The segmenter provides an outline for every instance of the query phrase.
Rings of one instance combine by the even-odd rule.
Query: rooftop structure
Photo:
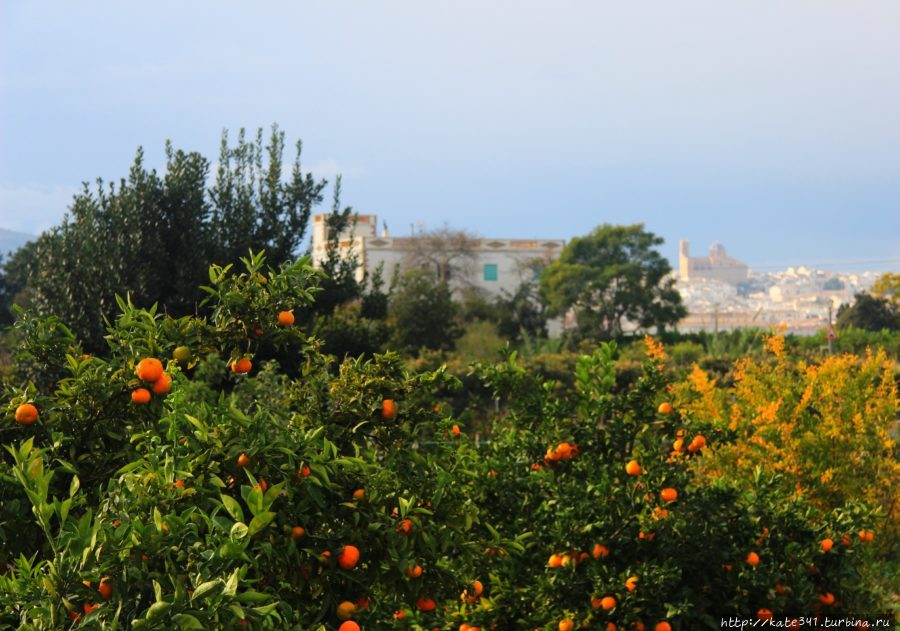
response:
[[[689,242],[682,239],[679,243],[679,280],[710,279],[720,280],[733,285],[739,284],[747,280],[749,273],[748,266],[742,262],[728,256],[724,246],[718,242],[713,243],[707,257],[690,257],[689,252]]]
[[[445,276],[453,289],[473,287],[478,288],[493,296],[515,292],[521,283],[536,281],[541,268],[559,257],[565,244],[563,239],[517,239],[464,237],[447,245],[446,257],[434,252],[442,246],[436,243],[432,233],[420,233],[409,236],[391,236],[385,227],[378,235],[376,215],[358,215],[354,226],[337,237],[343,256],[355,255],[359,263],[356,276],[360,281],[367,274],[371,274],[382,264],[384,279],[390,279],[395,272],[402,272],[434,265],[439,276]],[[313,216],[312,249],[313,264],[319,267],[327,255],[328,240],[326,214]],[[441,265],[440,260],[453,259],[449,269]]]

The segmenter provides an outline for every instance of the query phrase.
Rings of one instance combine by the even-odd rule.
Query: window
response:
[[[497,264],[484,264],[483,269],[483,279],[486,281],[498,281],[498,273]]]

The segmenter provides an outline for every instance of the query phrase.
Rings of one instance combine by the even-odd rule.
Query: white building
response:
[[[474,238],[466,241],[467,255],[455,265],[449,281],[452,288],[457,289],[473,287],[484,290],[488,295],[499,296],[504,292],[513,293],[524,282],[537,280],[536,270],[558,258],[565,244],[565,240],[549,239],[488,239]],[[383,263],[383,277],[389,282],[396,271],[401,273],[423,266],[422,257],[415,252],[422,252],[422,241],[420,236],[396,237],[388,235],[386,229],[377,235],[377,215],[356,215],[356,225],[338,237],[343,256],[355,255],[360,264],[356,275],[361,281],[365,274],[371,274]],[[326,257],[328,240],[326,214],[313,216],[312,247],[313,266],[319,267]]]

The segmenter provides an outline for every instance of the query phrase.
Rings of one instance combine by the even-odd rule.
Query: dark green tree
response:
[[[397,284],[391,291],[389,310],[390,321],[394,329],[392,342],[395,348],[410,353],[414,353],[422,348],[435,349],[450,349],[461,332],[458,322],[458,307],[454,301],[447,283],[439,281],[432,275],[424,272],[410,272],[399,277]]]
[[[522,282],[514,293],[505,295],[496,302],[500,316],[498,326],[499,333],[508,339],[519,342],[526,336],[531,339],[547,337],[547,305],[541,298],[538,285],[531,282]]]
[[[645,230],[643,224],[624,226],[604,224],[586,236],[573,239],[564,249],[559,259],[548,266],[541,277],[541,294],[547,302],[550,316],[565,314],[570,308],[575,311],[580,336],[601,339],[615,338],[624,334],[626,322],[643,330],[654,328],[660,331],[676,323],[687,314],[675,286],[675,280],[669,276],[672,267],[656,248],[663,243],[663,239]]]
[[[32,247],[21,250],[4,265],[3,297],[6,310],[10,300],[23,292],[29,306],[42,316],[57,315],[90,350],[102,349],[107,317],[116,310],[115,296],[129,293],[136,305],[147,306],[156,303],[172,315],[195,313],[199,308],[196,287],[206,281],[209,262],[233,263],[250,250],[266,252],[270,263],[277,265],[296,256],[305,236],[312,209],[321,202],[326,181],[317,181],[300,169],[300,142],[290,176],[283,178],[284,133],[274,126],[265,147],[261,129],[253,142],[241,130],[236,146],[230,147],[224,132],[215,184],[208,188],[209,161],[198,153],[176,150],[167,142],[165,171],[161,174],[145,165],[141,148],[126,178],[106,186],[99,178],[93,188],[85,182],[82,192],[76,195],[63,222],[38,238]]]
[[[890,330],[895,331],[900,330],[900,311],[886,298],[876,297],[864,292],[855,294],[855,301],[852,305],[842,304],[837,313],[837,328],[846,328],[850,327],[872,331]]]

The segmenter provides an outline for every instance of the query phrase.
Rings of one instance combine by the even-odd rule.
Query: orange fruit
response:
[[[341,568],[345,570],[349,570],[356,566],[360,557],[360,552],[358,548],[352,545],[345,545],[338,557],[338,563]]]
[[[850,535],[846,534],[842,536],[841,542],[844,547],[848,547],[851,545],[852,541]]]
[[[172,377],[164,372],[163,374],[158,380],[153,383],[152,388],[153,393],[159,396],[167,394],[171,388]]]
[[[667,402],[664,402],[659,405],[658,410],[658,414],[669,414],[672,412],[672,408],[671,404]]]
[[[458,425],[454,425],[452,429],[452,433],[455,438],[459,438],[461,431]]]
[[[237,459],[237,466],[241,468],[247,467],[250,463],[250,459],[245,453],[241,453]]]
[[[382,403],[382,408],[381,413],[383,420],[391,421],[395,419],[397,414],[397,407],[393,399],[384,399]]]
[[[173,358],[178,362],[183,364],[187,363],[191,360],[192,354],[190,348],[186,346],[179,346],[174,349],[173,354]]]
[[[625,469],[627,474],[632,476],[636,476],[642,474],[642,470],[639,464],[636,460],[630,460],[626,465]]]
[[[97,609],[100,605],[88,603],[83,604],[83,610],[85,615],[89,615],[93,610]]]
[[[36,421],[38,417],[38,409],[32,403],[26,403],[18,406],[15,412],[15,421],[23,425],[29,425]]]
[[[174,486],[178,488],[183,488],[185,485],[184,481],[177,478],[174,482]]]
[[[665,488],[660,492],[660,496],[663,501],[670,502],[677,500],[678,495],[677,491],[673,488]]]
[[[572,631],[575,625],[574,621],[570,619],[564,619],[559,622],[558,627],[559,631]]]
[[[828,606],[832,605],[834,603],[835,599],[834,595],[829,592],[825,592],[827,593],[820,594],[819,599],[822,604]]]
[[[746,558],[746,562],[751,565],[755,567],[759,564],[760,558],[759,560],[759,555],[755,552],[751,551]]]
[[[601,599],[601,607],[605,610],[610,610],[616,606],[616,599],[610,596],[607,596]]]
[[[688,447],[688,450],[692,452],[698,451],[706,447],[707,442],[704,436],[698,434],[692,441]]]
[[[786,592],[786,588],[779,582],[777,582],[774,586],[774,590],[778,595],[782,595]]]
[[[141,381],[152,383],[157,381],[163,375],[163,366],[159,359],[153,358],[144,358],[137,365],[135,371],[136,374]]]
[[[104,600],[109,600],[112,596],[112,585],[108,578],[102,578],[98,587],[98,592]]]
[[[655,625],[654,630],[655,631],[671,631],[671,626],[668,622],[662,621],[664,622],[659,622]]]
[[[280,311],[277,318],[279,325],[285,327],[293,325],[295,321],[295,317],[292,311]]]
[[[410,533],[412,528],[412,523],[410,519],[406,519],[401,521],[397,528],[397,532],[402,535],[406,535]]]
[[[292,530],[290,535],[292,540],[297,540],[305,535],[305,529],[301,526],[295,526]]]
[[[244,357],[239,359],[232,362],[231,367],[232,372],[236,374],[244,374],[249,373],[252,369],[252,363],[249,358]]]
[[[310,476],[311,470],[309,466],[304,465],[297,470],[297,478],[306,478]]]
[[[562,566],[562,557],[557,554],[552,554],[549,558],[547,563],[548,567],[555,568]]]
[[[344,622],[343,622],[339,628],[339,631],[361,631],[360,625],[353,621],[349,620]]]
[[[591,597],[591,604],[592,608],[597,609],[601,608],[601,599],[596,597]]]
[[[336,614],[339,620],[348,620],[352,617],[355,612],[357,608],[356,604],[350,601],[343,601],[337,606],[336,610]]]
[[[773,613],[770,609],[760,608],[757,613],[757,619],[762,621],[769,620],[773,620]]]
[[[365,493],[364,489],[358,489],[353,492],[352,497],[355,501],[361,501],[365,499]]]
[[[397,610],[393,615],[394,619],[400,620],[405,619],[406,615],[405,611],[401,610]]]
[[[607,547],[603,545],[599,544],[595,544],[592,551],[592,555],[594,559],[598,559],[605,558],[609,556],[609,551]]]
[[[421,577],[423,571],[420,565],[416,564],[408,567],[407,570],[407,575],[411,578],[417,578]]]
[[[636,588],[638,580],[638,577],[634,576],[630,576],[625,582],[625,587],[629,592],[633,592]]]
[[[679,452],[683,451],[684,447],[684,440],[681,438],[677,438],[673,443],[673,450],[677,452]]]
[[[820,547],[823,552],[827,552],[831,550],[834,544],[833,540],[829,538],[824,538],[820,543]]]
[[[142,405],[149,403],[151,399],[151,395],[150,391],[145,388],[139,388],[132,391],[131,395],[131,399],[133,403]]]
[[[424,612],[428,612],[432,611],[436,609],[436,602],[431,598],[427,598],[423,596],[420,596],[417,601],[416,604],[417,609]]]
[[[481,595],[483,592],[483,585],[481,581],[476,579],[472,582],[473,593],[476,597]]]

